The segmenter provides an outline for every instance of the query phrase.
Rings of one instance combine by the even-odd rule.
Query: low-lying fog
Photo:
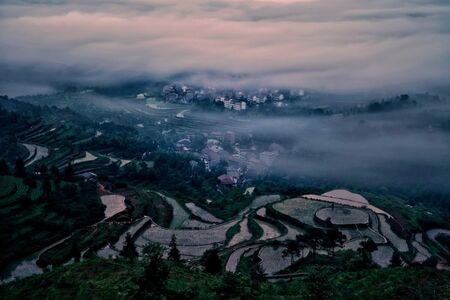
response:
[[[266,151],[271,143],[279,143],[286,149],[269,171],[279,175],[290,175],[301,178],[332,180],[346,185],[358,184],[407,188],[424,188],[450,192],[450,105],[448,100],[422,100],[417,106],[380,113],[355,112],[352,108],[358,108],[367,104],[367,98],[359,101],[352,98],[347,101],[339,101],[339,105],[333,105],[331,94],[328,102],[330,109],[344,112],[331,115],[313,116],[301,115],[287,116],[264,113],[253,108],[243,114],[226,112],[209,112],[197,106],[156,102],[169,110],[152,109],[143,102],[131,98],[127,99],[89,94],[83,94],[74,99],[60,96],[27,97],[19,99],[37,104],[46,102],[67,105],[85,115],[91,114],[91,119],[101,121],[105,117],[124,125],[131,126],[141,123],[145,125],[137,130],[144,136],[156,138],[163,130],[174,129],[186,137],[190,132],[203,133],[233,130],[238,136],[251,134],[258,152]],[[308,100],[289,103],[290,107],[323,105],[323,101]],[[178,118],[174,115],[181,111],[186,111],[184,118]]]
[[[448,126],[450,111],[450,106],[439,105],[426,108],[417,108],[386,113],[323,116],[273,117],[253,118],[241,128],[246,132],[251,131],[255,140],[263,140],[267,143],[274,142],[282,144],[287,152],[280,156],[272,171],[278,174],[287,174],[302,178],[312,178],[331,179],[348,184],[360,184],[382,186],[413,187],[450,190],[450,136]],[[216,114],[215,119],[221,119]]]

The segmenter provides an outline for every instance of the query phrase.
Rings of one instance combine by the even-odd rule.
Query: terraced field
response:
[[[26,147],[29,152],[29,156],[26,158],[25,162],[25,166],[29,166],[33,164],[35,162],[42,159],[43,158],[47,157],[49,154],[48,148],[41,146],[32,144],[28,144],[24,143],[22,145]]]
[[[361,237],[367,237],[371,239],[376,243],[379,244],[383,244],[387,243],[387,239],[381,234],[376,231],[372,230],[373,229],[366,227],[362,227],[364,228],[358,228],[357,232],[358,231],[359,232]]]
[[[126,208],[125,201],[125,197],[121,195],[105,195],[101,196],[101,198],[102,203],[106,206],[105,213],[105,218],[108,218],[112,216],[125,210]]]
[[[185,211],[185,209],[174,199],[166,196],[160,193],[156,193],[160,196],[170,205],[172,206],[173,210],[173,218],[171,222],[170,227],[172,229],[174,229],[182,227],[184,222],[189,219],[189,213]]]
[[[273,239],[277,237],[281,236],[281,234],[276,227],[269,223],[259,220],[255,220],[257,224],[261,227],[263,231],[263,235],[261,236],[259,240],[263,241]]]
[[[292,198],[279,203],[274,204],[273,207],[276,210],[286,215],[293,217],[306,224],[313,226],[317,226],[314,220],[314,216],[317,210],[321,209],[328,206],[325,202],[318,201],[302,198]]]
[[[32,190],[22,182],[22,179],[10,176],[0,176],[0,190],[6,187],[7,191],[0,199],[0,218],[8,227],[8,235],[1,233],[0,265],[9,271],[5,272],[5,277],[29,275],[38,269],[35,265],[36,257],[25,258],[32,253],[44,248],[79,228],[99,219],[102,207],[96,196],[95,189],[84,186],[79,188],[89,193],[88,195],[75,194],[66,197],[54,191],[54,198],[59,200],[58,206],[66,208],[64,212],[50,204],[47,198],[40,198],[42,182],[38,179],[36,183],[37,187]]]
[[[332,224],[339,225],[364,224],[369,224],[369,217],[367,213],[361,210],[348,208],[324,208],[316,211],[316,217],[325,223],[328,219]]]
[[[283,241],[288,240],[292,240],[296,239],[296,236],[300,234],[300,235],[305,234],[304,230],[295,227],[285,222],[280,221],[287,229],[288,230],[286,234],[277,238],[276,239],[276,240]]]
[[[382,267],[386,267],[390,265],[390,262],[392,258],[394,251],[391,246],[384,245],[382,246],[378,246],[378,248],[376,251],[372,252],[372,260],[377,264]]]
[[[259,196],[255,198],[249,206],[240,213],[241,215],[244,214],[250,210],[256,209],[260,207],[264,206],[268,204],[274,203],[280,200],[281,199],[280,195],[262,195],[264,196]]]
[[[224,221],[223,220],[216,217],[212,215],[212,214],[198,206],[194,203],[190,202],[185,204],[188,209],[190,210],[191,214],[192,214],[207,222],[214,223],[221,223]]]
[[[248,246],[242,247],[234,251],[229,257],[226,264],[225,269],[228,272],[236,272],[237,267],[242,256],[246,252],[252,252],[249,250],[255,249],[255,250],[260,246],[258,245],[250,245],[252,246]]]
[[[356,202],[365,204],[369,204],[369,201],[365,198],[359,194],[353,193],[349,191],[341,189],[336,189],[322,194],[323,196],[335,198],[340,199],[350,200]]]
[[[266,208],[264,207],[261,208],[256,211],[256,214],[259,216],[265,217],[266,215]]]
[[[228,244],[229,247],[233,246],[247,240],[249,240],[252,238],[252,234],[249,232],[248,225],[248,219],[246,216],[239,224],[240,228],[239,232],[232,237],[232,238]]]
[[[86,162],[93,161],[97,159],[97,156],[94,155],[89,152],[86,151],[84,157],[79,158],[72,161],[72,163],[73,165]]]
[[[382,235],[388,239],[399,252],[408,252],[409,248],[407,242],[403,239],[399,238],[391,229],[389,224],[387,223],[386,218],[384,215],[380,215],[380,228]]]
[[[209,223],[207,223],[193,219],[188,219],[184,221],[182,225],[182,228],[191,229],[206,229],[216,225],[215,224]]]
[[[289,267],[291,263],[291,257],[283,257],[283,252],[284,248],[282,247],[275,248],[268,246],[264,246],[266,247],[261,248],[258,255],[261,260],[260,264],[264,271],[268,275],[272,275],[276,273]],[[309,249],[307,248],[303,250],[302,255],[298,256],[294,256],[294,262],[302,258],[307,256],[309,253]]]
[[[40,183],[37,183],[38,187],[30,191],[28,186],[24,184],[21,178],[17,178],[12,176],[0,176],[0,188],[1,186],[0,195],[0,207],[5,207],[17,204],[16,201],[22,197],[26,195],[30,196],[31,200],[35,200],[43,193],[40,189]]]
[[[226,234],[227,230],[238,222],[238,220],[236,220],[204,230],[193,230],[189,229],[183,230],[167,229],[154,225],[142,233],[137,239],[136,243],[142,245],[146,244],[149,241],[167,245],[169,244],[173,235],[175,235],[177,239],[177,244],[180,246],[195,246],[219,244],[223,243],[226,239]]]
[[[366,238],[355,238],[353,239],[348,241],[344,243],[343,248],[339,249],[338,247],[338,250],[351,250],[356,251],[361,247],[360,244],[362,242],[366,240]]]
[[[104,258],[113,257],[115,257],[119,255],[119,253],[123,248],[125,241],[126,235],[129,233],[133,238],[139,230],[149,222],[152,220],[149,217],[145,216],[139,220],[129,227],[127,231],[121,235],[118,241],[111,247],[109,244],[97,252],[97,255]]]
[[[73,168],[77,174],[88,171],[91,171],[104,168],[111,164],[111,162],[107,157],[101,156],[96,159],[79,162],[73,165]]]
[[[424,262],[431,257],[431,254],[428,249],[424,246],[423,241],[422,233],[419,233],[415,234],[414,239],[411,243],[413,247],[414,247],[416,251],[416,255],[413,260],[413,262],[419,263],[423,263]]]
[[[366,199],[360,195],[356,194],[343,190],[334,190],[321,195],[317,195],[311,194],[301,196],[308,199],[318,200],[338,204],[356,207],[359,208],[365,208],[369,209],[378,214],[384,215],[388,217],[392,217],[391,215],[384,211],[368,203],[367,199]],[[345,196],[347,198],[341,198]]]

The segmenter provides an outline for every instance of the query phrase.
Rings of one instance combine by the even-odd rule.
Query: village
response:
[[[284,105],[284,101],[290,99],[300,99],[305,96],[305,91],[301,89],[291,89],[287,90],[263,88],[252,90],[219,89],[211,87],[206,87],[202,88],[190,86],[183,84],[173,83],[165,86],[162,90],[162,96],[165,101],[177,103],[200,103],[208,101],[212,101],[225,109],[239,111],[244,111],[251,107],[268,102],[273,102],[275,105],[280,107]],[[148,97],[148,95],[144,93],[137,94],[137,99],[144,99]]]
[[[203,149],[199,152],[193,152],[191,148],[191,140],[188,138],[179,139],[176,143],[176,149],[180,152],[191,153],[200,158],[204,164],[206,171],[210,172],[212,168],[215,168],[221,165],[225,167],[226,172],[217,178],[221,185],[229,186],[233,186],[245,183],[248,178],[260,176],[269,172],[270,168],[279,157],[286,153],[286,149],[281,145],[276,143],[272,143],[265,149],[259,150],[256,146],[246,147],[242,147],[237,141],[236,133],[231,131],[224,132],[216,131],[205,133],[206,138],[206,142]]]

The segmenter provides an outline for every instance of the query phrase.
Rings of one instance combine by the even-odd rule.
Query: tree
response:
[[[3,176],[10,175],[10,171],[8,166],[5,160],[3,159],[1,160],[0,161],[0,176]]]
[[[400,255],[400,253],[396,250],[395,250],[392,257],[390,261],[390,265],[393,267],[396,267],[401,266],[402,262]]]
[[[242,290],[240,279],[238,276],[230,272],[226,272],[223,277],[222,282],[215,290],[218,299],[246,299],[240,297],[243,289]]]
[[[53,180],[54,185],[56,190],[59,190],[60,186],[60,183],[62,179],[61,174],[59,170],[56,166],[52,166],[50,169],[50,174]]]
[[[165,283],[169,275],[169,271],[163,260],[163,254],[164,248],[157,244],[147,243],[143,248],[144,273],[136,280],[139,287],[139,290],[136,296],[136,299],[161,299],[165,293]]]
[[[21,158],[18,158],[15,163],[15,174],[13,174],[17,177],[24,177],[26,176],[26,172],[24,162]]]
[[[74,171],[71,163],[70,162],[64,170],[64,179],[68,181],[73,181],[74,177]]]
[[[23,195],[21,196],[17,199],[18,204],[19,203],[24,207],[29,207],[32,203],[32,199],[27,195]]]
[[[176,240],[176,236],[173,234],[169,245],[170,249],[168,254],[168,258],[172,260],[177,262],[180,261],[180,253],[177,247]]]
[[[31,190],[37,187],[37,183],[35,179],[32,177],[27,177],[23,179],[23,183],[29,187],[29,190]]]
[[[202,255],[201,262],[201,263],[205,269],[206,272],[213,274],[217,274],[221,272],[222,265],[220,257],[219,258],[217,249],[212,249],[205,251],[206,252]]]
[[[52,177],[56,180],[58,177],[59,179],[61,175],[58,168],[55,166],[51,166],[50,171]]]
[[[313,300],[319,299],[323,300],[328,299],[336,299],[336,291],[329,278],[330,277],[322,268],[317,267],[310,271],[308,276],[304,279],[306,289],[305,290],[305,298],[308,299],[315,299]]]
[[[368,239],[366,240],[361,242],[360,245],[361,248],[358,249],[358,252],[361,253],[363,260],[366,264],[369,260],[369,255],[373,252],[378,249],[377,245],[370,239]]]
[[[260,261],[254,261],[257,259],[254,259],[252,267],[250,271],[250,277],[252,284],[252,288],[256,290],[258,290],[260,286],[261,282],[263,282],[265,279],[265,271],[259,262]]]
[[[71,253],[71,257],[73,257],[76,262],[79,262],[81,257],[81,252],[79,248],[78,243],[75,241],[73,241],[70,252]]]
[[[344,243],[346,240],[346,236],[336,228],[333,228],[328,230],[323,238],[321,245],[327,250],[329,256],[334,257],[335,248],[338,247],[342,247]]]
[[[51,182],[49,178],[45,178],[43,181],[42,188],[44,195],[47,196],[51,193],[52,189]]]
[[[324,232],[320,229],[314,228],[310,228],[305,235],[297,235],[297,239],[301,242],[302,242],[310,246],[314,258],[316,257],[316,253],[318,248],[319,248],[322,238],[323,240]]]
[[[282,255],[284,257],[290,256],[290,260],[291,260],[290,264],[292,265],[294,262],[294,257],[299,257],[302,253],[302,251],[304,248],[303,244],[298,240],[288,240],[287,245],[286,243],[286,248],[283,250]]]
[[[125,243],[123,248],[120,253],[122,256],[128,258],[132,260],[138,256],[134,242],[130,233],[127,233],[125,239]]]
[[[41,165],[40,165],[39,169],[39,173],[42,175],[46,175],[48,171],[48,167],[44,164],[43,164]]]

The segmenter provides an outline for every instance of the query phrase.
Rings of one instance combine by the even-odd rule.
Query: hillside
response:
[[[162,280],[161,285],[151,285],[146,294],[139,285],[144,276],[145,262],[132,262],[122,259],[110,260],[94,259],[55,269],[44,274],[21,280],[0,287],[1,299],[88,299],[126,299],[152,297],[147,299],[307,299],[356,299],[447,299],[450,295],[450,274],[446,272],[438,272],[429,268],[400,268],[372,269],[356,271],[333,272],[333,268],[315,267],[304,278],[286,282],[269,283],[256,281],[245,275],[234,275],[229,273],[221,275],[213,275],[185,266],[166,261],[161,262],[168,270],[167,280]]]

